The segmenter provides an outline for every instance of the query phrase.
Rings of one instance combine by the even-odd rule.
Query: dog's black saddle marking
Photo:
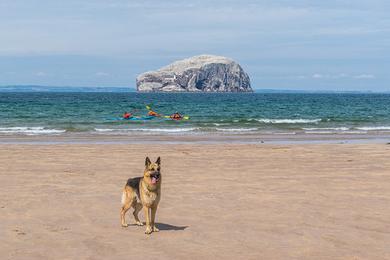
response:
[[[139,185],[142,178],[143,177],[137,177],[135,178],[129,178],[126,185],[129,186],[135,190],[138,197],[140,196],[139,189]]]

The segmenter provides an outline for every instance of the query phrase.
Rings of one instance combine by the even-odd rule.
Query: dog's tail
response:
[[[124,205],[126,200],[126,193],[123,189],[121,200],[121,204]]]

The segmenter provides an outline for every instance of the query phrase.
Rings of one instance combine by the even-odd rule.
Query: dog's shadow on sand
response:
[[[177,226],[164,223],[159,223],[157,222],[156,224],[157,228],[161,231],[182,231],[189,227],[187,226]],[[138,226],[135,224],[129,224],[129,226]],[[146,225],[145,221],[144,223],[143,221],[144,226]]]
[[[157,228],[161,231],[182,231],[184,230],[189,227],[187,226],[177,226],[164,223],[156,223]]]

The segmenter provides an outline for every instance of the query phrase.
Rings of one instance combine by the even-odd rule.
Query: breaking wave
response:
[[[317,123],[321,122],[321,119],[270,119],[264,118],[266,119],[254,119],[254,120],[262,123],[281,124],[298,124],[313,123]]]
[[[49,134],[58,134],[66,132],[66,130],[52,129],[48,129],[44,127],[1,127],[0,129],[0,133],[5,134],[23,134],[30,135]]]

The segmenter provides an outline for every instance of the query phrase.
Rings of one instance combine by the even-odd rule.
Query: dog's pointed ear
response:
[[[151,163],[150,159],[148,158],[150,157],[146,157],[145,162],[145,167],[148,167]]]
[[[156,161],[156,164],[160,165],[161,163],[161,158],[159,156]]]

